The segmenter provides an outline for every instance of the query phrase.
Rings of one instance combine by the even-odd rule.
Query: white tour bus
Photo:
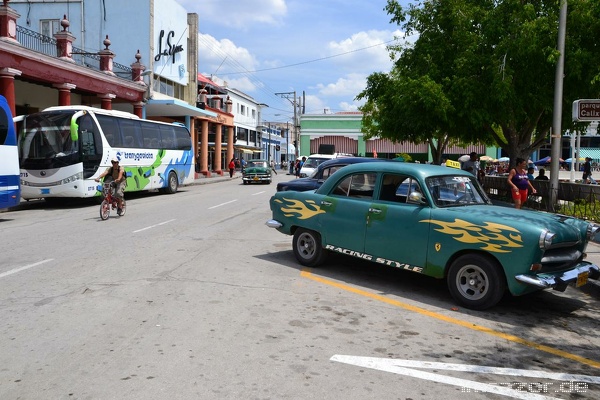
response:
[[[100,187],[94,180],[110,166],[110,160],[115,156],[125,169],[127,178],[126,192],[157,189],[167,193],[175,193],[179,185],[186,184],[193,180],[193,159],[191,138],[188,129],[181,124],[144,120],[133,114],[82,106],[60,106],[48,108],[38,113],[16,117],[18,138],[21,184],[21,195],[24,199],[43,198],[48,199],[66,197],[88,198],[101,195]]]

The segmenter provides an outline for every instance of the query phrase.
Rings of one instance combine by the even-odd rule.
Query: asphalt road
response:
[[[291,239],[263,225],[270,216],[268,201],[276,185],[242,185],[240,179],[210,179],[171,195],[151,193],[128,195],[128,214],[100,222],[97,204],[80,203],[51,207],[37,201],[0,215],[0,320],[0,399],[17,399],[477,399],[526,398],[595,399],[600,397],[600,296],[591,284],[583,290],[570,287],[563,293],[546,291],[519,298],[504,298],[498,306],[481,313],[456,307],[443,281],[342,257],[333,257],[322,268],[302,269],[295,260],[291,248]],[[600,259],[600,246],[593,244],[587,249],[591,260]],[[294,179],[280,173],[275,181]]]

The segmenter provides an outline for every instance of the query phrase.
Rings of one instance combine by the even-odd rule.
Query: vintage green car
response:
[[[444,166],[404,163],[361,163],[342,168],[315,191],[300,192],[286,191],[277,193],[269,200],[273,218],[266,225],[293,237],[293,253],[303,266],[316,266],[323,263],[328,253],[338,253],[446,280],[451,294],[458,303],[472,309],[484,309],[494,306],[507,290],[515,296],[546,288],[564,291],[570,282],[580,287],[590,278],[600,278],[600,268],[584,260],[587,243],[599,226],[566,216],[493,205],[473,175],[468,172]]]
[[[272,180],[272,171],[270,167],[269,162],[266,160],[253,159],[255,160],[249,160],[243,171],[242,178],[243,184],[256,183],[265,183],[270,184]]]

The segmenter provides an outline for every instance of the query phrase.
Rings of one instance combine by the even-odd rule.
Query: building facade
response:
[[[129,0],[125,2],[106,2],[102,0],[42,1],[14,0],[0,5],[0,91],[11,103],[16,115],[35,112],[50,106],[77,104],[131,112],[143,118],[184,123],[190,131],[197,156],[197,171],[206,176],[223,173],[226,158],[233,156],[234,134],[233,116],[228,100],[209,101],[203,109],[197,106],[199,91],[204,86],[198,82],[198,47],[197,43],[198,15],[189,13],[174,0]],[[208,132],[214,133],[213,156],[209,154]]]
[[[337,153],[347,153],[359,156],[387,158],[394,158],[399,154],[409,154],[413,160],[423,162],[431,162],[432,158],[427,143],[417,144],[406,142],[395,143],[387,139],[375,138],[365,139],[362,130],[362,112],[340,112],[332,114],[301,114],[300,119],[300,154],[306,156],[318,153],[320,145],[333,145]],[[489,151],[495,151],[487,148],[483,145],[471,145],[466,147],[452,146],[446,150],[447,158],[454,159],[474,151],[480,154],[485,154]]]

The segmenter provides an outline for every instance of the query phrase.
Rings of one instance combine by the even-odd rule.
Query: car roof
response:
[[[410,175],[422,180],[428,177],[449,175],[474,177],[470,172],[454,168],[431,164],[408,163],[396,161],[397,162],[361,162],[346,166],[335,175],[338,179],[330,179],[326,180],[319,190],[319,192],[329,192],[332,186],[336,185],[341,177],[354,173],[367,171],[376,173],[381,172],[404,174]]]
[[[380,158],[362,157],[340,157],[342,158],[337,158],[325,161],[317,166],[318,170],[332,166],[343,164],[343,165],[370,162],[392,161],[392,160]]]

